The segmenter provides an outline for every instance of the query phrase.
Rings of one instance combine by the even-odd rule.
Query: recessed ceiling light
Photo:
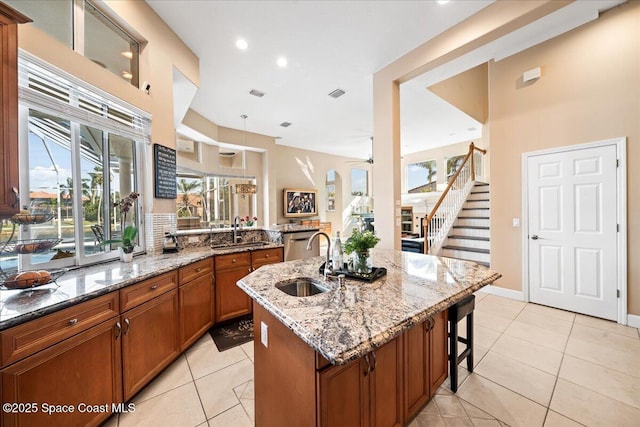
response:
[[[449,2],[449,0],[438,0],[437,3],[441,5],[443,5]]]
[[[132,59],[133,57],[133,53],[130,51],[124,51],[120,53],[122,56],[128,59]]]
[[[130,72],[122,70],[122,76],[124,79],[131,80],[133,76],[132,75]]]
[[[246,40],[242,39],[238,39],[235,43],[236,47],[241,50],[245,50],[248,48],[248,44]]]
[[[279,57],[277,60],[277,65],[282,68],[286,67],[288,63],[287,59],[284,57]]]

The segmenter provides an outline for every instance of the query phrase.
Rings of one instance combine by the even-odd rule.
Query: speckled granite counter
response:
[[[256,246],[211,248],[203,247],[185,249],[177,253],[144,255],[135,257],[132,263],[116,261],[70,270],[57,280],[58,287],[52,284],[29,290],[18,291],[14,290],[0,290],[0,331],[8,328],[127,286],[212,256],[261,249],[283,247],[278,242]]]
[[[394,338],[404,331],[445,309],[466,296],[499,278],[500,274],[471,262],[389,250],[375,249],[373,253],[373,266],[387,268],[387,275],[371,284],[352,280],[346,280],[346,289],[341,292],[335,282],[329,282],[330,291],[308,297],[296,297],[286,294],[275,287],[279,281],[301,277],[322,278],[317,271],[325,257],[319,257],[265,266],[253,272],[239,281],[238,286],[332,364],[343,364],[360,357]]]

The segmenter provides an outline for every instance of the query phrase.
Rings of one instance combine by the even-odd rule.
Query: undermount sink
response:
[[[212,245],[211,248],[214,249],[238,248],[253,247],[259,247],[267,245],[271,243],[272,242],[266,242],[262,241],[264,242],[250,242],[232,243],[228,243],[216,245]]]
[[[314,279],[303,277],[301,278],[291,279],[277,283],[276,288],[289,295],[297,297],[303,297],[315,295],[329,291],[325,284]]]

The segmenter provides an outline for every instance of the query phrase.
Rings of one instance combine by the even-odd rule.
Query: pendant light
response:
[[[241,194],[244,198],[248,194],[256,194],[257,190],[257,186],[255,184],[247,183],[239,183],[235,185],[235,190],[237,194]],[[244,180],[246,180],[246,174],[247,162],[246,153],[247,141],[246,120],[248,116],[243,114],[241,117],[243,120],[243,133],[244,139],[243,146],[245,147],[244,152],[243,177]]]

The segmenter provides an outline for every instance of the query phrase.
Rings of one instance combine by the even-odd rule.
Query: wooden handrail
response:
[[[438,209],[443,202],[454,183],[467,162],[471,157],[471,180],[475,182],[475,166],[473,156],[474,151],[480,151],[483,155],[487,153],[487,150],[476,147],[472,141],[469,146],[469,150],[462,163],[450,180],[446,188],[436,203],[427,216],[423,224],[425,238],[424,249],[424,253],[428,253],[429,249],[429,224]]]

